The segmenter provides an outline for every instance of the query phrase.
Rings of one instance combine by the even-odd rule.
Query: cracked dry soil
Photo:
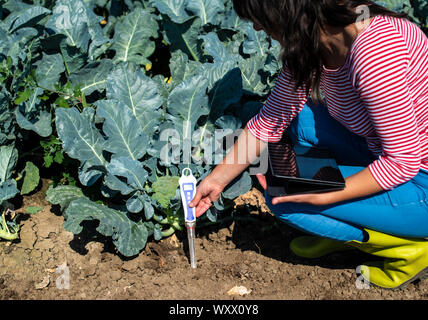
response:
[[[117,300],[127,299],[150,300],[298,300],[376,300],[381,299],[428,300],[428,280],[412,284],[402,291],[389,291],[376,288],[357,289],[355,270],[358,265],[373,258],[356,250],[334,254],[315,260],[308,260],[294,256],[288,248],[290,240],[301,233],[273,218],[263,203],[263,196],[259,191],[253,190],[236,201],[237,210],[248,210],[251,219],[237,219],[226,224],[197,229],[196,250],[198,269],[190,269],[187,252],[186,237],[184,233],[159,242],[151,241],[137,257],[125,258],[119,255],[108,238],[88,238],[85,234],[76,236],[62,229],[63,217],[44,200],[48,183],[45,179],[39,191],[23,199],[17,212],[22,212],[20,240],[13,242],[0,241],[0,299],[51,300],[88,299]],[[244,286],[251,292],[244,296],[228,295],[227,291],[236,286]],[[44,210],[34,215],[25,214],[27,206],[43,206]],[[64,281],[67,272],[69,282]]]

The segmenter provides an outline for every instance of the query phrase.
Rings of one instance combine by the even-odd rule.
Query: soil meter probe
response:
[[[190,208],[188,204],[192,201],[196,194],[196,189],[197,181],[195,177],[194,177],[190,168],[185,168],[179,181],[181,195],[185,218],[185,225],[187,229],[188,241],[189,245],[190,259],[191,267],[195,269],[196,268],[195,247],[195,238],[196,216],[196,208]]]

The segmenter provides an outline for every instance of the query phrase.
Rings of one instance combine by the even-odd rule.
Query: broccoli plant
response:
[[[158,240],[182,228],[183,220],[177,182],[181,171],[189,166],[198,180],[202,179],[213,169],[215,162],[228,149],[221,144],[225,138],[243,127],[259,111],[272,87],[281,68],[279,59],[280,45],[262,31],[256,32],[251,23],[240,20],[235,13],[230,0],[56,0],[0,0],[0,203],[31,192],[37,187],[40,177],[38,167],[63,169],[62,175],[74,185],[51,186],[46,199],[61,207],[65,219],[64,228],[76,234],[82,232],[86,221],[95,221],[98,232],[111,238],[121,254],[129,256],[138,255],[151,235]],[[252,189],[252,179],[246,171],[225,189],[220,199],[205,217],[214,222],[217,211],[228,212],[233,199]],[[426,0],[377,1],[397,11],[405,11],[426,31]],[[2,222],[2,232],[13,235],[18,232],[12,223]],[[213,133],[217,130],[224,132],[213,140]],[[71,160],[74,166],[68,166],[66,159]]]
[[[7,218],[6,217],[10,215],[15,215],[13,211],[9,209],[8,209],[4,211],[3,211],[1,216],[0,231],[0,238],[11,241],[15,240],[19,238],[19,225],[16,220],[18,216],[16,214],[12,220],[7,220]]]

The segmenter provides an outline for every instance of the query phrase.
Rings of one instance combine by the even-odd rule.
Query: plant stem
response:
[[[58,91],[43,87],[39,85],[38,86],[39,88],[46,91],[71,98],[75,99],[76,100],[85,107],[87,107],[86,100],[84,97],[76,97],[72,95],[65,92]]]
[[[81,102],[83,106],[83,108],[87,108],[88,106],[86,100],[85,94],[83,93],[81,93]]]
[[[0,238],[11,241],[17,239],[19,235],[17,234],[19,233],[11,233],[8,227],[6,222],[5,213],[3,213],[2,216],[2,224],[0,232]]]
[[[171,228],[165,231],[162,231],[162,237],[165,238],[173,235],[175,232],[176,231],[174,227],[171,227]]]
[[[160,224],[164,224],[162,225],[168,224],[168,218],[166,218],[162,219],[162,217],[155,215],[154,214],[153,219]]]
[[[0,230],[0,238],[2,238],[6,240],[11,241],[18,239],[18,235],[17,233],[13,233],[7,232],[7,233],[2,230]]]

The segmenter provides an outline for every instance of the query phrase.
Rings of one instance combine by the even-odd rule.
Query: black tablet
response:
[[[266,175],[267,187],[267,193],[273,197],[277,197],[296,194],[315,193],[343,190],[345,187],[345,180],[342,175],[334,158],[328,150],[316,147],[306,147],[298,145],[293,145],[289,139],[285,137],[279,143],[268,143],[269,161],[268,171]]]

